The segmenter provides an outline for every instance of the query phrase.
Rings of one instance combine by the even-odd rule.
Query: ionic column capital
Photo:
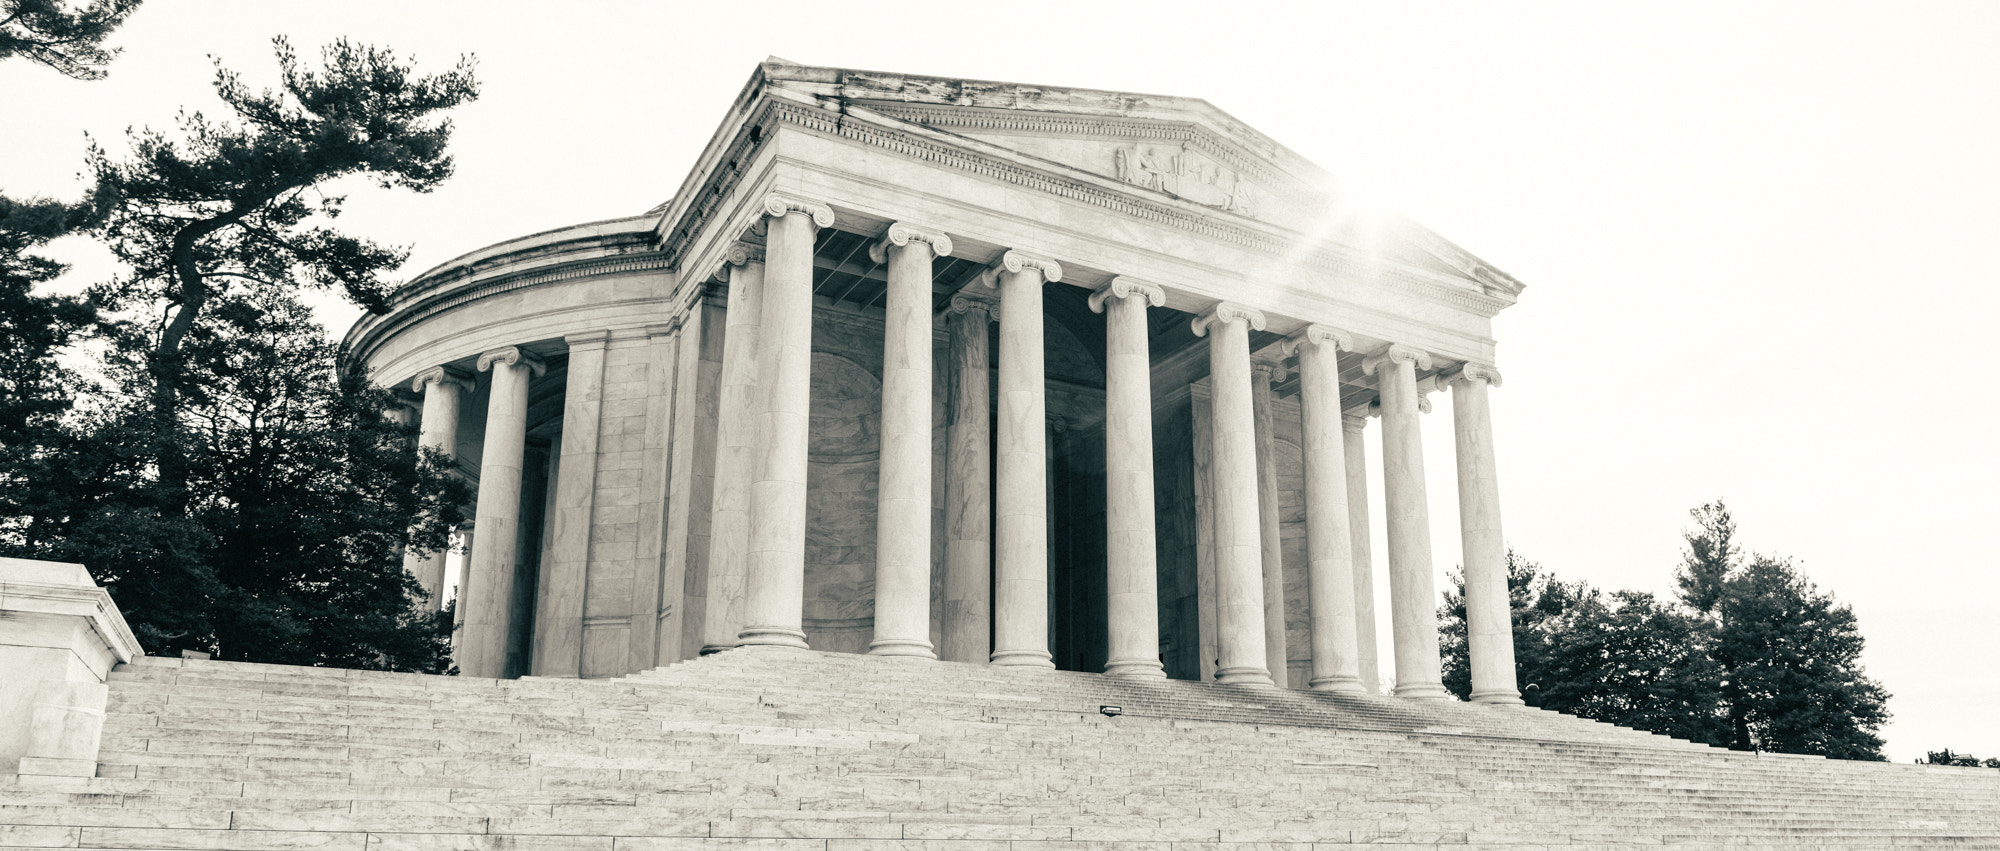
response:
[[[1392,344],[1382,351],[1363,360],[1363,373],[1369,375],[1374,375],[1382,364],[1396,362],[1409,362],[1418,370],[1430,369],[1432,365],[1431,357],[1428,352],[1398,344]]]
[[[1366,422],[1369,415],[1365,413],[1358,414],[1351,412],[1344,412],[1341,418],[1343,431],[1354,433],[1365,432]]]
[[[950,257],[953,251],[953,244],[949,236],[942,232],[910,225],[902,222],[896,222],[889,225],[881,239],[869,245],[869,256],[875,264],[887,263],[887,250],[891,245],[904,246],[914,241],[928,244],[937,258]]]
[[[1498,370],[1490,365],[1468,362],[1464,364],[1447,379],[1448,383],[1455,385],[1460,382],[1484,381],[1490,386],[1495,387],[1502,386],[1502,377]]]
[[[1289,373],[1281,364],[1264,361],[1253,360],[1252,365],[1253,375],[1267,387]]]
[[[443,366],[437,366],[417,374],[410,385],[412,391],[421,394],[426,392],[428,385],[433,383],[463,391],[473,390],[473,381],[460,370]]]
[[[1010,249],[1003,252],[991,266],[977,277],[977,282],[988,288],[998,288],[998,275],[1005,273],[1017,273],[1027,270],[1039,271],[1045,284],[1060,281],[1063,271],[1059,263],[1053,259],[1025,253],[1017,250]]]
[[[725,252],[716,270],[710,277],[714,280],[726,282],[729,268],[733,266],[744,266],[750,263],[764,263],[764,247],[743,242],[738,242],[731,245]]]
[[[1114,276],[1111,280],[1094,292],[1088,299],[1088,305],[1093,312],[1102,313],[1109,298],[1125,298],[1137,296],[1142,297],[1153,307],[1160,307],[1165,305],[1165,294],[1164,289],[1156,285],[1125,276]]]
[[[511,366],[526,366],[534,376],[542,376],[546,371],[546,365],[542,360],[515,347],[510,346],[481,353],[476,362],[476,370],[482,372],[490,371],[495,362]]]
[[[1319,324],[1311,324],[1285,339],[1281,344],[1281,349],[1286,356],[1296,355],[1301,347],[1307,345],[1318,347],[1332,346],[1334,352],[1355,350],[1353,338],[1351,334],[1343,330]]]
[[[975,311],[983,312],[990,321],[998,319],[999,303],[996,297],[966,292],[962,289],[952,295],[944,312],[952,314],[963,314]]]
[[[1217,303],[1193,319],[1192,326],[1194,333],[1198,336],[1206,336],[1209,326],[1214,323],[1227,323],[1240,320],[1246,322],[1250,329],[1262,331],[1266,326],[1265,316],[1260,310],[1234,302],[1223,301]]]
[[[766,215],[773,217],[780,217],[793,212],[806,214],[818,229],[829,227],[835,222],[835,215],[829,206],[773,192],[766,195],[763,201],[763,208]]]

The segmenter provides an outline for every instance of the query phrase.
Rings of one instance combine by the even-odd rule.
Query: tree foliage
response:
[[[1718,671],[1707,655],[1709,640],[1697,621],[1677,607],[1640,592],[1622,591],[1607,594],[1581,581],[1565,582],[1510,551],[1508,565],[1518,677],[1528,698],[1539,707],[1697,741],[1718,741],[1721,733],[1713,706]],[[1462,572],[1453,572],[1441,616],[1446,687],[1464,699],[1471,689],[1465,628]]]
[[[243,126],[183,114],[184,140],[149,131],[135,134],[132,159],[118,164],[97,147],[89,160],[97,186],[84,204],[0,201],[0,427],[0,555],[82,562],[112,594],[148,651],[204,650],[225,659],[432,671],[447,667],[450,614],[433,614],[402,567],[402,552],[441,549],[470,495],[442,455],[415,449],[412,430],[387,415],[394,401],[360,374],[337,369],[334,346],[296,297],[300,289],[335,287],[378,310],[392,287],[382,278],[405,254],[329,229],[343,199],[315,195],[318,185],[362,173],[385,185],[427,190],[450,173],[449,126],[433,113],[475,95],[468,61],[443,76],[417,77],[388,51],[339,42],[325,50],[326,69],[305,71],[280,39],[281,90],[253,92],[220,68],[216,86]],[[35,294],[62,267],[31,250],[79,228],[97,234],[130,268],[129,275],[92,288],[88,300]],[[69,346],[87,337],[102,360],[95,375],[69,369],[81,355]]]
[[[146,366],[152,381],[155,447],[162,481],[171,489],[185,486],[189,472],[174,414],[190,378],[181,350],[213,299],[237,282],[339,289],[371,311],[384,311],[392,286],[383,276],[406,260],[407,252],[332,229],[346,198],[319,191],[328,183],[349,176],[368,176],[380,185],[428,192],[451,174],[451,122],[437,114],[478,96],[470,58],[440,75],[418,75],[391,51],[340,40],[322,50],[323,69],[306,69],[283,37],[274,40],[281,78],[279,89],[254,90],[218,62],[215,90],[241,123],[209,120],[201,112],[182,112],[178,139],[150,129],[131,132],[129,159],[116,163],[104,149],[93,145],[90,165],[99,183],[120,198],[103,230],[105,242],[132,271],[92,293],[110,308],[158,307]],[[185,501],[170,493],[170,512]]]
[[[1510,551],[1508,564],[1517,669],[1529,701],[1547,708],[1696,741],[1736,748],[1880,760],[1882,740],[1874,734],[1887,719],[1887,692],[1864,675],[1859,659],[1864,643],[1851,610],[1807,581],[1788,560],[1762,555],[1744,556],[1735,541],[1737,527],[1725,505],[1717,501],[1692,510],[1698,528],[1685,534],[1687,547],[1676,575],[1677,599],[1665,600],[1633,590],[1605,593],[1580,582],[1564,582]],[[1445,686],[1463,698],[1470,692],[1462,575],[1454,573],[1440,616]]]
[[[1928,751],[1924,759],[1916,760],[1920,764],[1945,765],[1963,767],[1983,767],[2000,769],[2000,758],[1989,758],[1982,760],[1970,754],[1956,753],[1947,748],[1937,751]]]
[[[0,61],[17,56],[53,69],[69,77],[81,80],[103,79],[107,72],[106,67],[119,51],[115,48],[105,48],[102,42],[138,8],[141,0],[94,0],[80,4],[59,0],[0,0]]]
[[[1688,546],[1681,572],[1682,602],[1701,616],[1716,639],[1713,655],[1724,676],[1721,697],[1728,723],[1731,748],[1815,754],[1852,759],[1881,759],[1882,740],[1874,734],[1888,719],[1886,690],[1865,675],[1859,659],[1864,643],[1852,610],[1802,577],[1790,560],[1756,553],[1745,559],[1731,543],[1736,527],[1725,505],[1717,501],[1692,510],[1699,528],[1685,534]]]

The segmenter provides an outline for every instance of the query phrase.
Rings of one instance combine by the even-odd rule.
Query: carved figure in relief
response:
[[[1114,150],[1115,175],[1121,181],[1170,194],[1189,201],[1247,215],[1252,214],[1254,207],[1253,188],[1236,172],[1218,163],[1193,155],[1181,145],[1170,150],[1158,146],[1134,144]]]

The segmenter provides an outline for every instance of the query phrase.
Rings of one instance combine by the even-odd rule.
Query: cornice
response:
[[[382,317],[379,323],[356,334],[343,355],[352,362],[365,362],[368,354],[385,339],[421,321],[472,302],[523,290],[556,284],[580,278],[638,273],[667,271],[672,268],[666,256],[656,252],[646,252],[576,262],[511,274],[503,274],[487,280],[477,280],[458,288],[439,292],[426,299]]]
[[[75,571],[83,576],[79,584],[0,578],[0,619],[32,615],[67,616],[86,620],[118,661],[127,662],[144,655],[144,651],[108,592],[90,580],[80,564]]]

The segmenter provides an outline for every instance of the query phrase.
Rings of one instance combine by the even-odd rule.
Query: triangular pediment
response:
[[[1235,227],[1275,228],[1322,245],[1459,281],[1493,295],[1513,296],[1522,285],[1432,232],[1402,218],[1365,220],[1326,171],[1200,99],[795,65],[774,59],[763,64],[745,93],[746,105],[764,88],[793,103],[866,112],[960,146],[974,155],[998,153],[1061,178],[1083,181],[1157,207]]]

